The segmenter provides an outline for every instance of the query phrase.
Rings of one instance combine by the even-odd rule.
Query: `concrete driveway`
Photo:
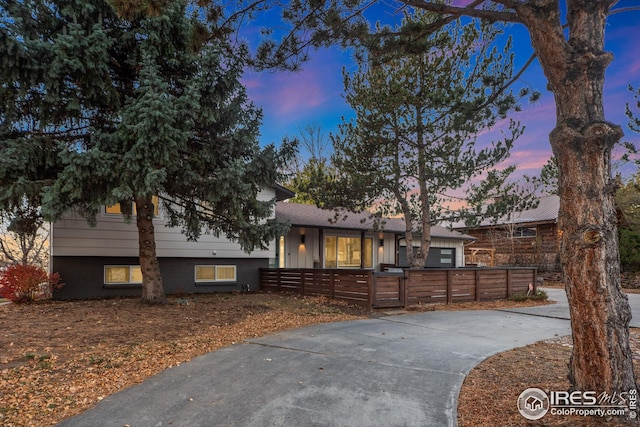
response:
[[[129,426],[136,427],[169,426],[363,426],[455,426],[458,393],[465,376],[474,366],[490,355],[544,339],[570,334],[569,322],[563,318],[556,318],[554,306],[536,307],[539,315],[509,311],[440,311],[320,325],[280,333],[234,345],[202,356],[180,366],[169,369],[137,385],[106,398],[92,409],[63,422],[59,426]]]
[[[570,319],[568,304],[566,293],[563,289],[547,288],[542,288],[548,294],[549,300],[556,301],[556,304],[543,306],[530,307],[524,308],[507,309],[503,310],[515,313],[528,314],[538,316],[545,316],[562,319]],[[632,312],[632,318],[630,324],[631,327],[640,327],[640,294],[632,294],[627,294]]]

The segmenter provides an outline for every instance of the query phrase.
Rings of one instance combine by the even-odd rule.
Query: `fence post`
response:
[[[300,273],[301,277],[300,283],[301,281],[300,291],[302,296],[306,295],[305,294],[305,289],[306,273],[305,269],[301,269]]]
[[[447,304],[451,304],[453,301],[452,289],[454,273],[453,270],[448,270],[447,273]]]
[[[480,294],[481,296],[480,289],[481,284],[480,279],[480,270],[476,268],[475,273],[475,301],[480,301]]]
[[[373,309],[374,302],[375,300],[375,293],[377,285],[377,279],[374,273],[370,271],[368,273],[368,310],[370,313]]]
[[[508,299],[511,295],[512,289],[512,270],[511,268],[507,268],[507,292],[506,299]]]
[[[335,293],[335,271],[332,269],[329,270],[330,277],[329,286],[329,290],[330,298],[332,298],[333,300]]]
[[[399,283],[400,294],[400,298],[404,308],[408,307],[408,286],[406,278],[405,280],[405,276],[404,271],[402,275],[398,277]]]

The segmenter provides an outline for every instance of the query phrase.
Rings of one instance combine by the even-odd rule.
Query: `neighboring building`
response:
[[[291,222],[292,227],[288,234],[279,238],[277,254],[279,268],[362,268],[379,270],[381,265],[408,266],[406,259],[406,244],[404,238],[405,224],[403,220],[396,218],[385,219],[377,227],[369,213],[350,213],[346,215],[338,215],[332,210],[324,210],[311,205],[289,203],[281,201],[276,205],[276,217],[280,220]],[[431,247],[426,267],[461,267],[465,265],[464,256],[464,245],[474,239],[472,237],[438,226],[431,227],[432,238]]]
[[[476,227],[470,228],[455,226],[456,230],[469,234],[476,239],[474,243],[466,246],[465,251],[466,259],[468,264],[495,266],[534,266],[544,270],[559,270],[559,256],[561,236],[557,221],[559,208],[559,197],[555,195],[541,197],[536,208],[514,213],[505,216],[495,223],[485,221]]]

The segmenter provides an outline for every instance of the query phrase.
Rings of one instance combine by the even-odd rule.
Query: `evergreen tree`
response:
[[[272,202],[258,201],[258,191],[276,183],[278,163],[289,147],[280,152],[271,145],[261,150],[257,140],[261,114],[248,100],[239,79],[246,62],[246,48],[231,44],[226,32],[216,26],[220,8],[213,4],[205,10],[185,1],[165,2],[122,2],[71,0],[1,1],[0,82],[1,117],[0,136],[0,207],[6,211],[25,199],[40,205],[45,218],[55,220],[73,207],[91,222],[103,206],[119,203],[126,217],[131,218],[134,203],[139,237],[140,263],[143,275],[143,301],[162,302],[165,298],[155,249],[153,196],[161,198],[170,226],[180,227],[189,239],[196,239],[203,230],[237,240],[246,251],[264,247],[283,231],[283,226],[271,219]]]
[[[515,186],[506,180],[516,167],[496,168],[509,157],[509,151],[522,129],[516,121],[508,120],[508,129],[503,132],[504,138],[479,149],[477,139],[479,134],[492,128],[512,109],[516,108],[516,96],[502,88],[512,77],[512,65],[509,42],[501,52],[495,45],[495,39],[503,32],[499,26],[483,24],[475,21],[462,26],[458,20],[417,41],[413,52],[397,58],[383,53],[388,50],[383,45],[370,52],[368,61],[360,60],[358,71],[351,75],[345,73],[346,100],[354,109],[356,118],[341,125],[341,134],[334,137],[334,165],[347,179],[342,204],[356,210],[372,204],[385,216],[403,215],[406,224],[407,258],[412,268],[424,268],[431,241],[430,227],[443,221],[465,219],[474,223],[486,215],[499,216],[507,210],[528,207],[529,198],[512,194]],[[432,13],[417,13],[408,17],[402,27],[427,28],[440,18]],[[470,205],[465,209],[447,208],[460,202],[461,197]],[[415,254],[412,247],[414,236],[420,239],[420,246]],[[470,180],[485,175],[481,184],[470,185]],[[466,197],[461,195],[466,185]]]

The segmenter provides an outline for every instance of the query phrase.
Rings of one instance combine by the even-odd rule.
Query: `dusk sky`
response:
[[[350,118],[354,114],[343,98],[343,84],[342,69],[355,70],[351,52],[335,48],[314,51],[311,60],[303,65],[301,72],[248,72],[243,79],[252,101],[263,109],[263,120],[261,142],[279,144],[285,136],[294,137],[308,124],[318,125],[326,136],[337,131],[342,117]],[[615,58],[607,71],[605,83],[605,113],[608,120],[622,126],[625,132],[624,140],[634,143],[636,147],[640,147],[640,135],[630,131],[627,126],[628,121],[624,113],[626,103],[634,103],[633,96],[627,89],[627,85],[640,86],[640,10],[611,15],[606,32],[606,48],[614,54]],[[536,59],[521,78],[520,86],[525,84],[542,93],[541,99],[534,104],[523,101],[522,112],[510,114],[526,126],[525,133],[514,145],[509,163],[518,165],[519,174],[536,175],[551,156],[548,135],[555,125],[555,108],[552,94],[546,90],[546,80]],[[513,36],[517,70],[533,54],[528,34],[523,25],[513,25],[509,30]],[[619,172],[627,179],[637,170],[634,164],[614,162],[614,172]],[[638,5],[639,1],[620,1],[616,8]],[[614,158],[619,158],[622,149],[614,153]]]

